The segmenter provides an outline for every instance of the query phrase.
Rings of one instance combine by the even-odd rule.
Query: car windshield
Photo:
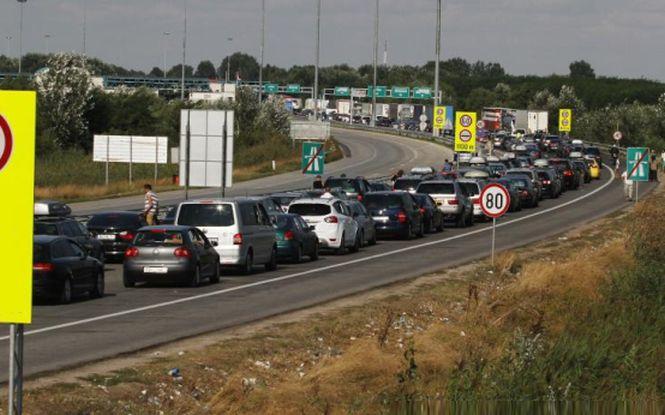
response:
[[[511,181],[516,187],[521,188],[527,188],[528,186],[528,181],[524,179],[514,178],[516,179],[511,179]]]
[[[204,226],[221,227],[234,225],[235,221],[233,213],[233,206],[230,204],[183,204],[180,208],[177,224],[181,225],[194,226]]]
[[[394,209],[403,207],[403,199],[401,195],[397,194],[370,194],[365,197],[364,202],[365,205],[368,210],[389,209]]]
[[[34,263],[41,262],[45,262],[49,260],[49,250],[47,245],[45,245],[37,243],[33,244],[33,261]]]
[[[538,175],[540,179],[542,179],[549,180],[550,178],[549,174],[545,172],[538,172]]]
[[[327,215],[331,213],[331,209],[330,205],[318,203],[298,203],[289,206],[289,213],[293,213],[298,214],[302,216],[323,216]]]
[[[182,245],[184,240],[183,235],[181,231],[158,229],[153,229],[151,230],[138,232],[134,241],[134,245],[139,246],[160,246],[158,245],[177,246]]]
[[[138,214],[135,215],[131,214],[109,214],[103,214],[95,215],[88,221],[88,226],[98,227],[96,226],[105,227],[131,227],[140,225],[139,220]]]
[[[394,189],[397,190],[402,190],[415,189],[422,180],[416,179],[400,179],[395,182]]]
[[[325,186],[331,188],[338,188],[343,190],[346,192],[353,193],[357,191],[356,184],[353,180],[349,179],[345,179],[339,178],[341,179],[329,179],[325,182]]]
[[[35,225],[34,230],[34,234],[37,235],[58,235],[57,225],[50,223],[36,222]]]
[[[287,216],[283,215],[277,215],[274,219],[274,227],[277,229],[282,230],[291,229],[293,226],[292,221],[293,223],[293,219]]]
[[[455,189],[453,183],[421,183],[417,189],[419,193],[434,194],[455,194]]]
[[[600,150],[596,147],[587,147],[585,150],[585,154],[597,156],[601,155],[600,154]]]
[[[474,196],[479,194],[480,192],[479,187],[477,183],[463,182],[459,182],[460,186],[464,188],[466,192],[469,196]]]

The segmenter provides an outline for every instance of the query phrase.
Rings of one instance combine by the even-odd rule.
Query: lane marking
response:
[[[492,230],[490,225],[482,228],[451,237],[419,244],[344,262],[274,278],[264,280],[229,288],[155,304],[70,322],[33,330],[25,331],[25,336],[54,331],[62,329],[133,314],[206,298],[237,291],[319,273],[325,271],[365,262],[401,253],[444,243]],[[611,178],[599,188],[572,200],[525,216],[497,224],[497,228],[506,226],[539,216],[562,208],[586,199],[610,186],[615,181],[615,174],[606,164],[604,167],[610,172]],[[0,341],[8,340],[9,336],[0,337]]]

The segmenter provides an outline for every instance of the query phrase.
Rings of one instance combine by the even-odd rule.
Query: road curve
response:
[[[280,266],[278,272],[260,272],[251,276],[225,275],[220,284],[189,288],[142,287],[128,290],[122,286],[120,265],[110,265],[107,272],[107,295],[102,299],[91,301],[83,300],[73,304],[34,307],[34,323],[27,328],[25,344],[26,375],[31,375],[106,358],[183,338],[239,325],[360,292],[487,256],[490,245],[490,224],[477,224],[469,229],[451,229],[414,241],[386,241],[355,254],[342,256],[326,256],[315,262]],[[605,170],[602,179],[584,186],[581,190],[568,192],[556,200],[544,200],[538,209],[527,209],[501,218],[497,232],[497,249],[504,250],[558,234],[627,206],[622,193],[621,183],[613,178],[611,171]],[[385,165],[381,166],[380,158],[396,163],[413,158],[408,164],[430,164],[439,156],[422,154],[429,147],[420,147],[423,143],[407,139],[357,132],[344,132],[344,142],[352,141],[351,150],[364,152],[364,161],[351,159],[343,161],[351,174],[385,174]],[[275,186],[305,182],[294,175],[284,175],[284,182],[274,182]],[[6,381],[7,365],[0,359],[0,380]],[[374,159],[372,146],[382,148]],[[0,338],[0,344],[8,344],[7,336]],[[341,161],[334,169],[343,169]]]

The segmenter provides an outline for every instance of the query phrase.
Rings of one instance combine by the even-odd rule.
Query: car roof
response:
[[[456,182],[453,180],[429,180],[421,182],[421,184],[453,184]]]
[[[52,223],[70,221],[76,221],[75,219],[71,217],[49,216],[35,216],[35,219],[34,217],[35,222],[50,222]]]
[[[161,230],[170,231],[187,231],[194,228],[193,226],[179,225],[154,225],[150,226],[146,226],[142,227],[137,231]]]
[[[291,202],[291,205],[298,204],[323,204],[330,205],[334,203],[335,202],[339,201],[341,202],[343,200],[336,198],[301,198],[303,199],[298,199]]]
[[[32,238],[34,243],[44,244],[48,244],[56,240],[61,239],[68,239],[68,238],[58,235],[36,235]]]

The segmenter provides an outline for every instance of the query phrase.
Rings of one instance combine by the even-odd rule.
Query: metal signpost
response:
[[[496,225],[496,220],[507,212],[510,206],[511,201],[509,192],[505,187],[499,184],[494,183],[486,186],[482,191],[480,197],[481,209],[486,216],[492,218],[493,222],[491,245],[491,263],[494,267],[495,259],[495,247]]]
[[[635,198],[636,204],[639,200],[639,182],[647,182],[649,179],[649,162],[648,158],[649,152],[649,148],[639,147],[640,148],[632,147],[627,148],[627,161],[626,166],[627,176],[627,180],[633,180],[635,183]]]
[[[0,278],[0,323],[10,324],[10,343],[8,397],[8,415],[22,415],[23,403],[23,352],[24,324],[30,324],[32,319],[32,291],[34,191],[36,104],[36,93],[31,91],[0,91],[0,187],[10,196],[0,206],[0,217],[3,221],[0,227],[0,259],[3,264],[3,274]]]
[[[308,142],[304,142],[302,152],[301,166],[303,174],[314,175],[322,175],[324,172],[325,156],[323,143]]]

